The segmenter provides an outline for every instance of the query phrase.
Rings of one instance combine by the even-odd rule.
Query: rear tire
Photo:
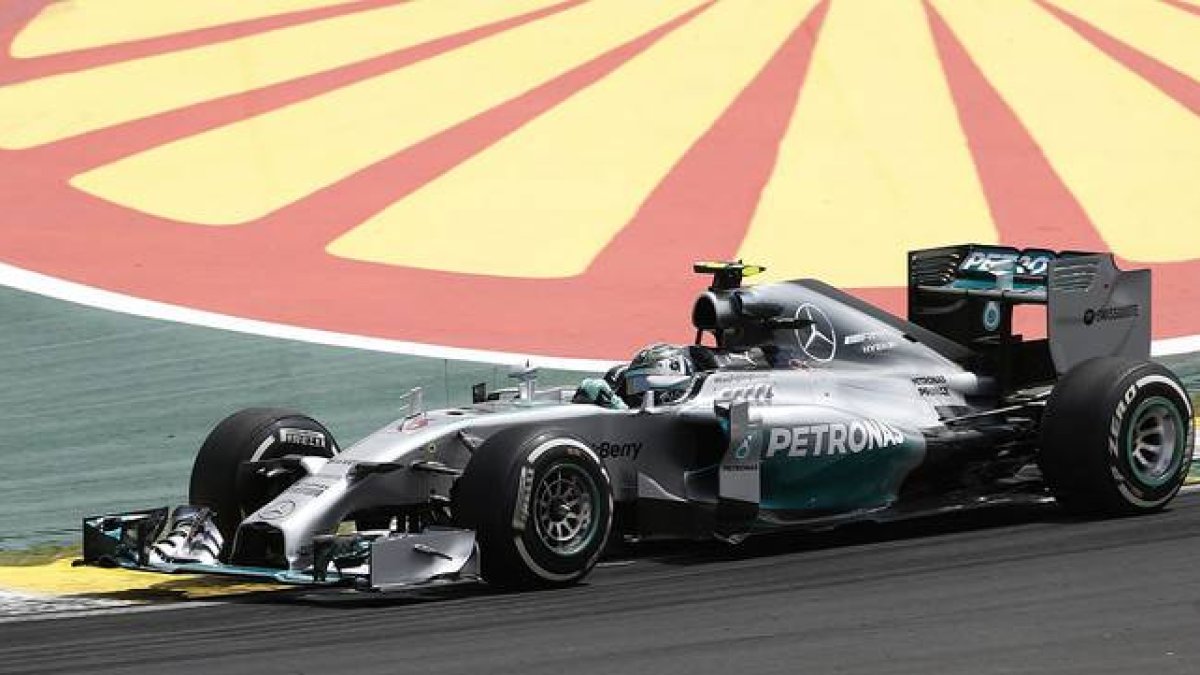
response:
[[[1188,474],[1192,449],[1192,407],[1186,392],[1177,378],[1162,365],[1108,356],[1085,361],[1062,377],[1049,398],[1042,423],[1040,465],[1047,482],[1057,501],[1070,512],[1086,515],[1128,515],[1161,510],[1178,492]]]
[[[294,481],[266,480],[243,467],[245,461],[268,459],[291,455],[331,457],[337,453],[337,447],[332,435],[324,426],[307,416],[291,410],[270,408],[249,408],[228,416],[211,431],[198,452],[192,471],[189,490],[189,504],[211,508],[215,513],[215,520],[228,548],[239,525],[244,518],[268,502]]]
[[[482,576],[489,584],[509,590],[571,585],[583,579],[593,568],[606,543],[612,524],[613,507],[609,477],[601,462],[586,442],[563,432],[514,429],[498,433],[477,449],[453,491],[455,517],[460,524],[475,530],[480,547]]]

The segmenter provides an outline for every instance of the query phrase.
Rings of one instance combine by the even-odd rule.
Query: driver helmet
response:
[[[680,399],[685,395],[695,372],[695,368],[686,350],[680,346],[663,343],[656,343],[642,349],[634,357],[625,373],[626,393],[632,397],[638,397],[647,391],[654,390],[656,402],[667,403]]]

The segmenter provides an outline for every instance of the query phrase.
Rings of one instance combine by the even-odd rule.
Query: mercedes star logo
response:
[[[832,360],[836,353],[836,332],[831,321],[822,309],[808,303],[803,303],[796,309],[795,317],[801,319],[808,319],[811,323],[794,331],[800,348],[808,357],[819,362],[826,362]]]
[[[279,520],[291,514],[295,508],[295,503],[290,500],[285,500],[266,507],[257,513],[258,517],[263,520]]]

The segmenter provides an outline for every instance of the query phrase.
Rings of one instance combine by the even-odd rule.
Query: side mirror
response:
[[[758,301],[749,303],[741,302],[741,296],[736,296],[739,301],[735,302],[735,306],[738,312],[742,315],[752,319],[761,321],[781,315],[783,311],[783,306],[778,303]]]
[[[801,317],[793,317],[781,316],[767,319],[762,322],[765,327],[776,329],[799,329],[810,325],[814,323],[812,319]]]
[[[524,365],[517,365],[512,367],[507,376],[518,381],[519,400],[527,402],[532,401],[533,397],[536,392],[536,384],[539,371],[539,368],[531,365],[528,360]]]

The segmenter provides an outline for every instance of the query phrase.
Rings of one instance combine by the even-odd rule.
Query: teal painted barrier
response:
[[[490,388],[510,385],[506,366],[378,353],[253,336],[113,313],[0,287],[0,482],[0,551],[76,541],[82,515],[184,502],[194,453],[210,429],[230,412],[254,405],[286,406],[306,412],[324,422],[344,445],[400,416],[401,396],[414,387],[422,387],[426,407],[469,402],[471,385],[486,381]],[[545,387],[577,384],[583,373],[542,370],[539,383]]]

